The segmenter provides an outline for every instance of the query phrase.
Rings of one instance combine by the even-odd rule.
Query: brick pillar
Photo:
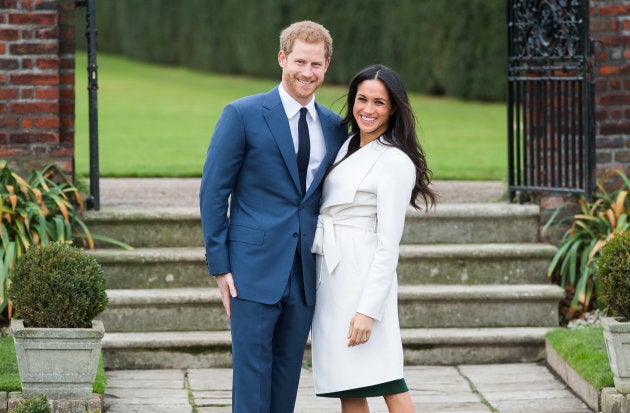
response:
[[[55,163],[70,175],[74,173],[74,61],[75,43],[74,24],[75,0],[0,0],[0,159],[8,159],[10,165],[23,172],[39,168],[48,163]]]
[[[590,29],[592,38],[601,42],[602,50],[598,58],[598,66],[596,70],[595,96],[596,140],[596,177],[600,177],[607,171],[614,169],[620,169],[626,173],[630,174],[630,12],[630,0],[591,0],[591,20]]]
[[[597,65],[594,72],[595,90],[595,120],[596,154],[595,179],[599,180],[608,172],[618,168],[630,176],[630,0],[590,0],[590,38],[598,42],[596,49]],[[538,200],[541,207],[541,226],[545,224],[557,206],[575,200],[565,195],[553,194],[541,194]],[[541,238],[556,243],[564,229],[559,228],[546,234],[541,234]],[[619,184],[619,180],[611,179],[606,181],[606,187],[608,191],[614,190],[615,186]],[[571,215],[577,212],[576,208],[567,207],[566,214]]]

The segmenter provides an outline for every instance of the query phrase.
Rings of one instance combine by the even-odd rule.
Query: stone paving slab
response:
[[[171,369],[173,370],[141,370],[107,371],[107,388],[104,397],[104,411],[110,413],[192,413],[193,409],[188,399],[189,393],[186,387],[185,374],[184,370]]]
[[[200,178],[101,178],[99,182],[100,202],[101,207],[133,206],[160,207],[198,207],[199,203],[198,196],[199,192]],[[505,201],[506,185],[500,181],[433,181],[432,186],[439,196],[438,203],[457,203],[498,202]]]
[[[484,399],[499,411],[514,413],[525,412],[588,413],[593,411],[581,400],[560,380],[551,372],[546,365],[532,364],[501,364],[499,365],[476,365],[459,367],[460,372],[465,376]]]
[[[441,412],[450,413],[593,413],[590,409],[560,380],[544,364],[530,363],[442,366],[409,366],[405,368],[405,375],[417,413]],[[211,368],[212,369],[107,371],[108,385],[104,399],[105,413],[133,413],[192,412],[203,413],[231,412],[231,369]],[[333,413],[341,411],[338,399],[315,397],[311,372],[305,368],[302,373],[295,411],[299,413]],[[382,398],[369,398],[371,413],[388,412]]]

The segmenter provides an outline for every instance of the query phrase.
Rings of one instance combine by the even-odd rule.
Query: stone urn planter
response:
[[[611,369],[613,373],[614,384],[617,391],[621,393],[630,393],[630,322],[626,322],[624,318],[606,317],[602,319],[605,341]]]
[[[90,397],[98,366],[101,353],[101,345],[104,334],[103,323],[99,320],[92,321],[92,328],[25,328],[22,320],[14,319],[11,325],[11,330],[13,334],[23,394],[25,398],[32,397],[38,394],[46,394],[49,399],[57,400],[66,399],[80,399]]]
[[[106,291],[106,281],[102,268],[94,258],[85,251],[63,243],[50,243],[30,248],[18,261],[11,275],[8,293],[15,307],[15,317],[11,323],[11,331],[14,338],[23,396],[28,398],[37,394],[45,394],[50,400],[90,399],[101,353],[101,344],[104,333],[103,323],[95,317],[105,309],[108,302]]]
[[[630,321],[630,270],[630,231],[626,230],[618,233],[608,239],[601,251],[597,264],[596,281],[598,281],[600,290],[598,298],[602,308],[607,308],[609,316],[602,318],[605,341],[610,365],[614,380],[615,389],[620,393],[630,393]]]

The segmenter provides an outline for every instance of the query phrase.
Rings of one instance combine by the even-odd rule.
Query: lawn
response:
[[[599,391],[605,387],[613,387],[613,375],[610,367],[603,334],[603,328],[599,327],[592,327],[590,328],[566,329],[556,329],[548,333],[546,337],[549,343],[557,353],[561,357],[585,380]]]
[[[0,366],[3,366],[0,370],[0,391],[20,391],[21,387],[17,363],[13,341],[13,336],[2,336],[0,333]]]
[[[277,80],[265,80],[212,74],[180,68],[150,65],[111,55],[98,54],[98,97],[99,161],[101,176],[199,176],[213,129],[223,107],[231,101],[250,94],[266,92],[280,81],[280,68]],[[410,99],[419,123],[420,137],[435,179],[448,180],[505,180],[507,164],[506,107],[505,103],[483,103],[411,94]],[[76,63],[76,170],[81,177],[89,174],[89,136],[86,55],[78,53]],[[316,93],[317,100],[338,113],[342,111],[346,86],[326,85]]]

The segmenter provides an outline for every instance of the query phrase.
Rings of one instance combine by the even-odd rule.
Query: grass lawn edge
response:
[[[599,411],[600,401],[600,391],[593,385],[580,376],[568,363],[565,359],[560,356],[553,347],[547,338],[545,338],[545,346],[546,362],[552,369],[589,407],[595,411]]]

